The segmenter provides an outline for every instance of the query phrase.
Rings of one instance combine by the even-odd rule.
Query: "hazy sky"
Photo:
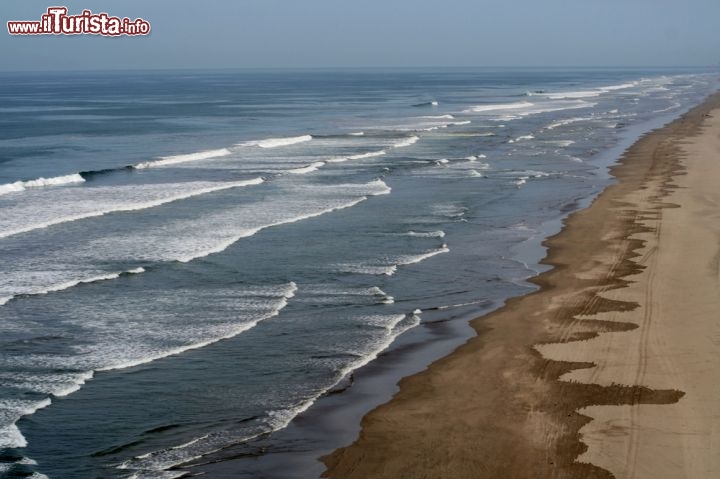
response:
[[[252,67],[473,66],[665,66],[716,65],[720,62],[720,0],[341,0],[83,0],[0,0],[3,28],[0,37],[0,70],[42,70]],[[84,9],[132,19],[142,17],[153,25],[148,37],[51,36],[10,36],[4,24],[10,20],[39,20],[48,6],[67,5],[70,14],[79,14]]]

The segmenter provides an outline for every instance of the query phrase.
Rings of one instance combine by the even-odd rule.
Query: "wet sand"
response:
[[[365,416],[358,440],[322,459],[328,468],[324,476],[338,479],[365,478],[720,478],[720,307],[720,95],[716,94],[681,118],[641,138],[611,171],[619,181],[604,191],[590,207],[569,217],[562,232],[546,241],[549,256],[542,262],[554,268],[531,280],[541,288],[535,293],[508,301],[504,308],[471,322],[478,335],[419,374],[403,379],[396,397]]]

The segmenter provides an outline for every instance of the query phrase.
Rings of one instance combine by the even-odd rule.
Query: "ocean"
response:
[[[584,205],[612,181],[607,170],[621,150],[641,134],[683,113],[719,87],[717,72],[685,69],[457,69],[52,73],[0,74],[0,386],[0,478],[176,478],[194,471],[193,464],[232,463],[232,477],[296,477],[300,473],[282,465],[288,456],[304,456],[322,470],[314,451],[344,445],[287,431],[301,420],[322,422],[322,401],[353,401],[354,376],[381,360],[389,372],[403,345],[432,350],[434,340],[462,342],[467,320],[501,306],[506,299],[535,290],[526,280],[541,270],[542,239],[558,229],[563,218]]]

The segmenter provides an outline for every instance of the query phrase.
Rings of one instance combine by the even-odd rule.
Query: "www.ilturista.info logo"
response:
[[[65,35],[88,34],[111,36],[130,35],[147,35],[151,28],[149,23],[141,18],[133,20],[111,16],[105,13],[94,14],[89,10],[85,10],[79,15],[67,15],[67,7],[50,7],[42,16],[40,21],[7,21],[8,32],[13,35],[67,34]]]

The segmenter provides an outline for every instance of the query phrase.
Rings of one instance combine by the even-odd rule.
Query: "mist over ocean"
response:
[[[372,70],[30,74],[0,74],[0,327],[0,478],[174,478],[185,473],[170,468],[231,447],[269,439],[328,392],[348,388],[353,371],[372,361],[399,336],[416,334],[430,322],[489,311],[508,298],[534,290],[525,280],[538,270],[518,251],[544,234],[542,225],[562,218],[609,184],[607,152],[650,121],[675,118],[717,88],[717,75],[697,70],[546,69]]]

